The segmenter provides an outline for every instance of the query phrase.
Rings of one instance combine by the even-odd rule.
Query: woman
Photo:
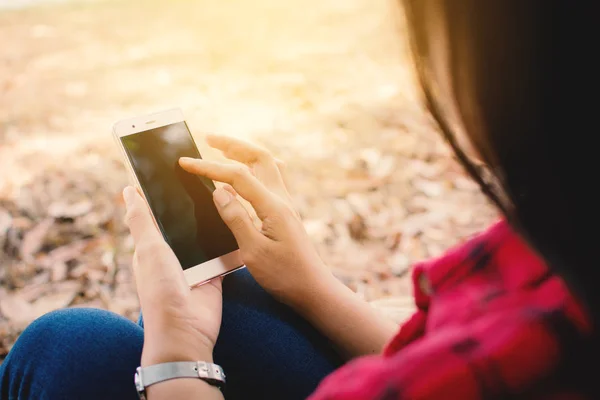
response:
[[[551,1],[493,0],[404,0],[418,72],[427,102],[443,133],[470,174],[505,215],[505,220],[440,258],[416,266],[414,274],[416,313],[398,329],[332,277],[315,252],[291,204],[275,160],[263,149],[223,137],[209,137],[209,144],[223,151],[226,156],[252,166],[254,176],[242,168],[201,160],[181,159],[185,170],[231,185],[214,193],[215,205],[237,239],[249,272],[237,272],[221,281],[188,290],[175,257],[156,230],[144,201],[133,188],[126,188],[127,219],[135,244],[134,271],[145,322],[142,328],[115,315],[99,310],[64,310],[40,318],[22,334],[0,369],[0,395],[2,399],[137,398],[132,376],[136,368],[183,361],[202,361],[220,364],[227,375],[226,398],[295,399],[366,399],[595,398],[593,368],[586,367],[598,353],[595,332],[599,304],[594,279],[592,235],[583,234],[591,222],[588,188],[575,177],[591,178],[589,148],[574,140],[593,116],[572,90],[585,84],[587,63],[574,60],[564,67],[553,61],[586,44],[586,10]],[[214,385],[202,379],[170,379],[145,388],[148,399],[223,399],[223,393]],[[257,230],[235,195],[248,199],[263,222],[262,230]],[[570,126],[571,138],[552,133]]]

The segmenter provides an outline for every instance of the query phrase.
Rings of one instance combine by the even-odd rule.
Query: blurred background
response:
[[[206,132],[226,134],[261,143],[287,163],[287,178],[295,203],[317,248],[337,276],[368,301],[410,301],[410,264],[436,255],[486,226],[496,215],[473,183],[467,179],[421,106],[408,51],[401,10],[396,0],[130,0],[126,1],[92,0],[62,1],[0,0],[0,363],[20,333],[36,316],[63,307],[100,307],[136,319],[139,309],[130,270],[132,244],[123,223],[123,204],[119,192],[130,181],[110,129],[116,120],[181,106],[198,142]],[[218,156],[201,146],[201,152],[208,158]]]

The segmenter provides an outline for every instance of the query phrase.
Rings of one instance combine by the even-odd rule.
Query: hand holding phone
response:
[[[145,366],[174,361],[203,361],[212,362],[213,349],[217,339],[221,322],[222,304],[221,279],[213,279],[208,283],[190,290],[177,258],[155,226],[152,216],[145,201],[132,186],[124,189],[123,196],[127,207],[126,222],[131,232],[136,248],[133,263],[133,269],[140,303],[144,313],[144,343],[141,365]]]
[[[243,266],[237,243],[229,228],[223,222],[214,204],[212,196],[215,186],[212,180],[188,173],[181,168],[178,161],[182,157],[200,158],[200,154],[188,128],[181,110],[175,109],[120,121],[113,127],[114,135],[139,188],[147,201],[154,220],[164,239],[172,249],[184,270],[184,274],[190,286],[205,282],[215,277],[224,275]]]

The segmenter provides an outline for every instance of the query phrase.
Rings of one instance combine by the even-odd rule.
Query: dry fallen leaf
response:
[[[57,261],[59,262],[54,262],[51,266],[51,273],[50,277],[51,281],[56,282],[64,280],[67,276],[68,268],[66,263],[61,261]]]
[[[0,209],[0,248],[4,243],[6,235],[12,224],[13,219],[12,218],[10,214],[6,211]]]
[[[41,297],[32,304],[33,311],[36,318],[45,314],[52,311],[64,308],[70,305],[74,299],[77,294],[77,290],[72,290],[70,291],[61,291]]]
[[[28,285],[34,284],[33,285],[41,284],[45,284],[49,282],[50,278],[50,272],[46,270],[43,270],[38,273],[28,280]]]
[[[30,303],[35,300],[36,300],[42,296],[52,288],[45,282],[40,283],[36,284],[31,283],[27,286],[19,290],[19,296],[24,300]]]
[[[51,251],[46,255],[39,261],[40,265],[47,267],[49,267],[56,263],[65,263],[71,260],[78,258],[89,243],[89,240],[80,240],[57,248]]]
[[[408,272],[411,265],[410,259],[404,254],[397,252],[387,259],[387,263],[391,271],[395,276],[399,277],[404,275]]]
[[[329,236],[331,230],[327,222],[323,219],[304,219],[303,222],[306,231],[313,242],[320,243],[324,242]]]
[[[357,241],[364,241],[367,237],[367,227],[364,219],[360,214],[355,214],[352,220],[348,223],[348,227],[349,233],[352,238]]]
[[[25,261],[29,262],[33,261],[34,255],[40,250],[44,243],[44,240],[54,222],[52,218],[47,218],[38,224],[32,229],[26,233],[23,239],[20,250],[21,256]]]
[[[121,315],[123,315],[129,312],[137,310],[139,307],[139,302],[136,296],[131,295],[126,297],[117,297],[110,300],[109,310],[110,310]]]
[[[106,283],[111,283],[114,281],[116,273],[117,273],[116,256],[114,249],[110,249],[106,250],[102,253],[101,260],[101,264],[106,268],[105,279]]]
[[[101,300],[97,299],[89,301],[72,305],[70,308],[94,308],[105,309],[108,307]]]
[[[378,164],[372,166],[371,176],[382,179],[390,177],[393,173],[396,166],[396,161],[395,157],[391,156],[387,156],[382,158]]]
[[[17,324],[27,323],[33,320],[36,316],[34,308],[17,293],[14,293],[3,296],[0,302],[0,313],[7,319]]]
[[[78,217],[76,222],[78,225],[85,226],[85,225],[89,226],[100,227],[110,223],[115,214],[114,202],[110,202],[106,200],[101,200],[97,202],[99,203],[94,206],[93,211],[88,212]],[[119,198],[123,197],[119,195]]]
[[[48,215],[55,218],[75,218],[83,215],[88,213],[93,207],[93,203],[89,200],[84,200],[73,204],[68,203],[59,201],[51,204],[48,208]]]
[[[403,236],[401,232],[395,232],[385,238],[386,247],[391,251],[395,251],[401,243],[402,237]]]
[[[415,179],[413,183],[416,188],[427,196],[430,197],[437,197],[443,194],[445,189],[443,183],[436,181],[432,181],[424,179]]]
[[[30,219],[26,217],[21,217],[17,216],[13,218],[12,225],[13,228],[23,231],[30,230],[33,225],[33,221]]]
[[[81,291],[82,289],[82,283],[78,281],[74,280],[68,280],[60,282],[56,283],[53,283],[51,287],[54,292],[58,292],[62,291],[67,292],[72,292],[77,293]]]

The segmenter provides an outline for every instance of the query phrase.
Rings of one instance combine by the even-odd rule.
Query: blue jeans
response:
[[[108,311],[93,309],[76,308],[52,312],[36,320],[23,332],[0,368],[0,400],[22,399],[51,400],[70,399],[137,399],[133,378],[135,370],[139,365],[143,343],[143,327]],[[227,276],[223,283],[224,301],[222,326],[214,354],[215,362],[223,366],[228,378],[225,399],[302,399],[307,397],[324,377],[342,364],[342,360],[333,349],[330,342],[290,309],[274,300],[256,283],[246,269]]]

